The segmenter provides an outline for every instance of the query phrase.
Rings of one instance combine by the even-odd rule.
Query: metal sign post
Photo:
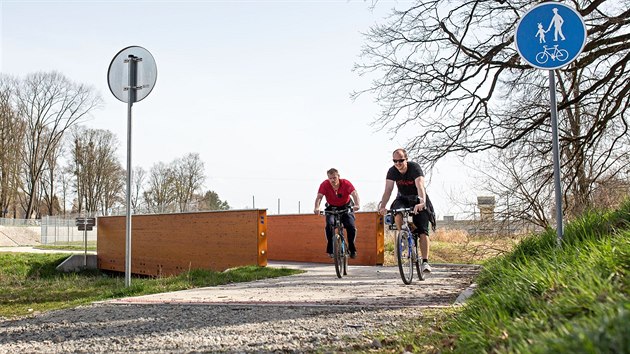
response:
[[[132,118],[132,106],[134,102],[138,102],[145,98],[152,90],[155,85],[157,74],[155,62],[152,55],[145,48],[134,46],[123,48],[113,59],[108,70],[108,81],[110,90],[115,97],[121,101],[128,103],[127,122],[127,149],[126,228],[126,239],[125,246],[126,250],[125,265],[125,285],[130,287],[131,281],[131,185],[132,163],[131,147]]]
[[[558,126],[555,75],[553,70],[561,68],[572,62],[582,51],[586,42],[587,33],[585,24],[580,14],[572,8],[561,3],[553,2],[546,2],[533,7],[524,15],[516,26],[515,41],[517,51],[527,63],[536,68],[548,70],[549,76],[550,104],[552,135],[552,141],[557,232],[557,244],[561,245],[563,234],[563,215],[560,170],[560,158],[558,138]]]
[[[75,224],[78,228],[79,231],[84,231],[84,268],[88,269],[87,268],[87,231],[91,231],[96,224],[96,219],[94,218],[82,218],[80,217],[75,219]]]

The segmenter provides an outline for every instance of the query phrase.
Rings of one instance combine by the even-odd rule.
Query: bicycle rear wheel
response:
[[[409,242],[409,235],[407,230],[401,230],[397,235],[396,239],[397,249],[397,258],[399,270],[402,279],[405,285],[411,284],[413,276],[413,268],[414,266],[412,260],[412,248]]]
[[[336,234],[334,237],[333,250],[335,269],[338,278],[342,278],[344,272],[343,268],[344,266],[344,262],[342,242],[340,235]]]

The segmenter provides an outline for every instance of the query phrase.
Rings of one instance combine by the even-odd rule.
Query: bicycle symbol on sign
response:
[[[554,45],[552,48],[546,47],[548,46],[543,45],[543,51],[538,53],[535,58],[538,63],[543,64],[547,62],[550,57],[553,61],[557,60],[561,62],[567,60],[569,55],[568,51],[563,49],[558,49],[558,45]]]

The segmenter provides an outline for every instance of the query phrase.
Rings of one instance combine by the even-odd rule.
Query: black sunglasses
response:
[[[404,159],[393,159],[393,162],[396,163],[402,163],[406,160]]]

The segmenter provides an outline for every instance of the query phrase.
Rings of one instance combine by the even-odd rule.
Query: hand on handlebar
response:
[[[357,211],[361,208],[360,207],[359,205],[355,205],[352,207],[353,211]]]
[[[383,215],[387,214],[387,209],[383,207],[382,206],[379,210],[379,214],[385,216]]]

